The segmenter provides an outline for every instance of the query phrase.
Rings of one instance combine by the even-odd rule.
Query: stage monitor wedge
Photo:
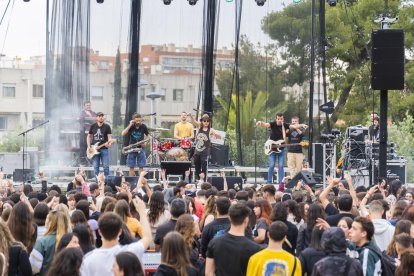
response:
[[[400,29],[386,29],[382,30],[374,30],[371,35],[372,48],[371,53],[371,86],[373,90],[400,90],[404,89],[404,62],[405,58],[404,53],[405,53],[404,44],[404,31]]]
[[[182,175],[184,180],[185,172],[191,168],[191,162],[189,161],[161,161],[161,169],[165,169],[166,171],[166,175]]]
[[[311,186],[322,182],[316,180],[313,175],[312,172],[305,170],[303,170],[297,174],[285,185],[287,189],[288,188],[292,188],[296,185],[298,181],[302,180],[304,184]]]

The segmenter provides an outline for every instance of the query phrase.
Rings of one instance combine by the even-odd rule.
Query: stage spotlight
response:
[[[188,0],[189,4],[192,5],[196,5],[196,4],[198,0]]]
[[[266,0],[255,0],[258,6],[263,6],[265,4]]]
[[[31,0],[22,0],[25,2],[29,2]]]
[[[170,5],[172,1],[173,0],[163,0],[165,6],[166,5]]]
[[[327,0],[329,6],[333,7],[336,6],[337,2],[337,0]]]
[[[97,3],[100,4],[104,3],[104,0],[96,0]]]

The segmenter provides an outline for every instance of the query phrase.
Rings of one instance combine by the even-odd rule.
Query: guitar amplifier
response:
[[[358,126],[352,126],[347,128],[346,131],[346,138],[347,138],[354,141],[363,142],[368,139],[368,128],[361,125],[356,125]]]

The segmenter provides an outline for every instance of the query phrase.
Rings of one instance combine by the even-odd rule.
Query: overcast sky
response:
[[[143,0],[141,32],[141,44],[163,44],[174,43],[178,46],[186,46],[190,44],[200,48],[202,40],[203,0],[199,0],[195,6],[190,6],[186,0],[173,0],[170,6],[164,5],[162,0]],[[45,51],[45,30],[46,0],[32,0],[28,3],[21,0],[12,0],[4,19],[0,26],[0,53],[10,57],[18,56],[24,58],[34,55],[43,55]],[[119,44],[124,53],[127,49],[129,26],[129,20],[130,0],[105,0],[103,4],[97,4],[95,0],[91,0],[91,47],[106,55],[114,55]],[[280,10],[283,4],[282,0],[267,0],[266,4],[261,7],[257,6],[255,0],[244,0],[241,28],[241,33],[247,35],[252,42],[265,44],[271,41],[261,30],[261,20],[268,12]],[[218,42],[219,47],[226,46],[230,48],[234,41],[234,26],[235,0],[228,2],[221,0]],[[0,21],[6,6],[9,0],[0,0]]]

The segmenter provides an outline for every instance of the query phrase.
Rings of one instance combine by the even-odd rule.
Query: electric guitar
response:
[[[91,159],[96,155],[100,154],[99,149],[100,149],[105,146],[105,143],[101,145],[98,144],[101,142],[97,142],[89,148],[87,149],[86,154],[88,159]],[[116,142],[116,139],[112,139],[107,142],[109,142],[113,143]]]
[[[309,146],[309,142],[307,141],[302,141],[299,143],[289,144],[285,144],[285,141],[283,140],[273,141],[275,140],[268,139],[265,144],[264,147],[264,151],[266,155],[270,155],[272,153],[279,153],[281,152],[281,148],[301,145],[299,146],[305,147]]]

